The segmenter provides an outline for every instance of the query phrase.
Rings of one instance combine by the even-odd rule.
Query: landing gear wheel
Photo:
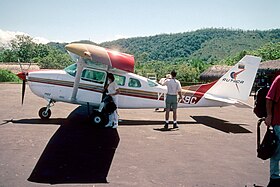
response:
[[[46,111],[47,107],[42,107],[39,111],[38,113],[41,119],[45,120],[50,118],[51,114],[51,110],[50,109]]]
[[[108,122],[109,121],[107,115],[105,115],[105,114],[98,111],[93,111],[89,118],[91,124],[100,126],[101,127],[103,126],[104,127]]]

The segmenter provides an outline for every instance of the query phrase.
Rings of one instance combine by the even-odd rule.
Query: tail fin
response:
[[[248,98],[254,82],[255,78],[261,59],[260,57],[250,56],[251,55],[246,55],[232,68],[224,75],[207,91],[207,95],[211,97],[223,98],[228,99],[236,99],[246,101]]]

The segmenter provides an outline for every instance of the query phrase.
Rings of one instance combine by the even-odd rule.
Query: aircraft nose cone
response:
[[[25,81],[26,79],[27,73],[23,72],[19,72],[17,75],[20,79]]]

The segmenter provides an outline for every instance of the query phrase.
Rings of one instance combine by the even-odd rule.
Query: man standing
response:
[[[173,128],[178,128],[177,121],[177,94],[179,94],[180,98],[181,99],[182,99],[181,86],[180,81],[176,80],[176,75],[177,73],[173,70],[171,73],[171,78],[166,80],[166,81],[162,84],[167,86],[167,90],[166,103],[165,123],[164,128],[167,129],[168,129],[169,119],[169,114],[172,107],[173,113]]]
[[[273,127],[278,138],[278,143],[276,151],[272,157],[270,159],[270,181],[268,185],[268,187],[279,187],[280,185],[280,75],[278,75],[273,82],[270,88],[266,97],[266,106],[267,116],[265,120],[265,122],[267,126],[273,126]]]

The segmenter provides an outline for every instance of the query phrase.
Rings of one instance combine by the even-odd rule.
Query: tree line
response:
[[[116,40],[99,44],[100,46],[114,49],[131,54],[135,55],[135,73],[145,76],[149,73],[156,73],[158,78],[164,77],[168,73],[174,69],[178,71],[178,78],[183,82],[199,82],[199,76],[205,69],[214,64],[220,64],[233,65],[238,61],[246,54],[250,54],[262,57],[262,61],[280,59],[280,29],[276,29],[268,31],[249,31],[221,29],[204,29],[196,31],[174,34],[167,34],[145,37],[140,37]],[[66,43],[35,44],[30,36],[18,35],[10,44],[10,48],[0,49],[0,62],[30,62],[37,63],[41,68],[54,69],[61,69],[73,63],[70,57],[66,52],[65,47]],[[96,44],[90,41],[80,41],[78,42]]]
[[[72,63],[71,59],[68,54],[49,45],[43,44],[38,44],[32,41],[33,38],[29,36],[23,35],[17,35],[15,39],[13,39],[10,43],[10,48],[2,49],[0,52],[0,62],[29,62],[36,63],[41,67],[39,68],[52,69],[58,69],[63,68],[67,66]]]

